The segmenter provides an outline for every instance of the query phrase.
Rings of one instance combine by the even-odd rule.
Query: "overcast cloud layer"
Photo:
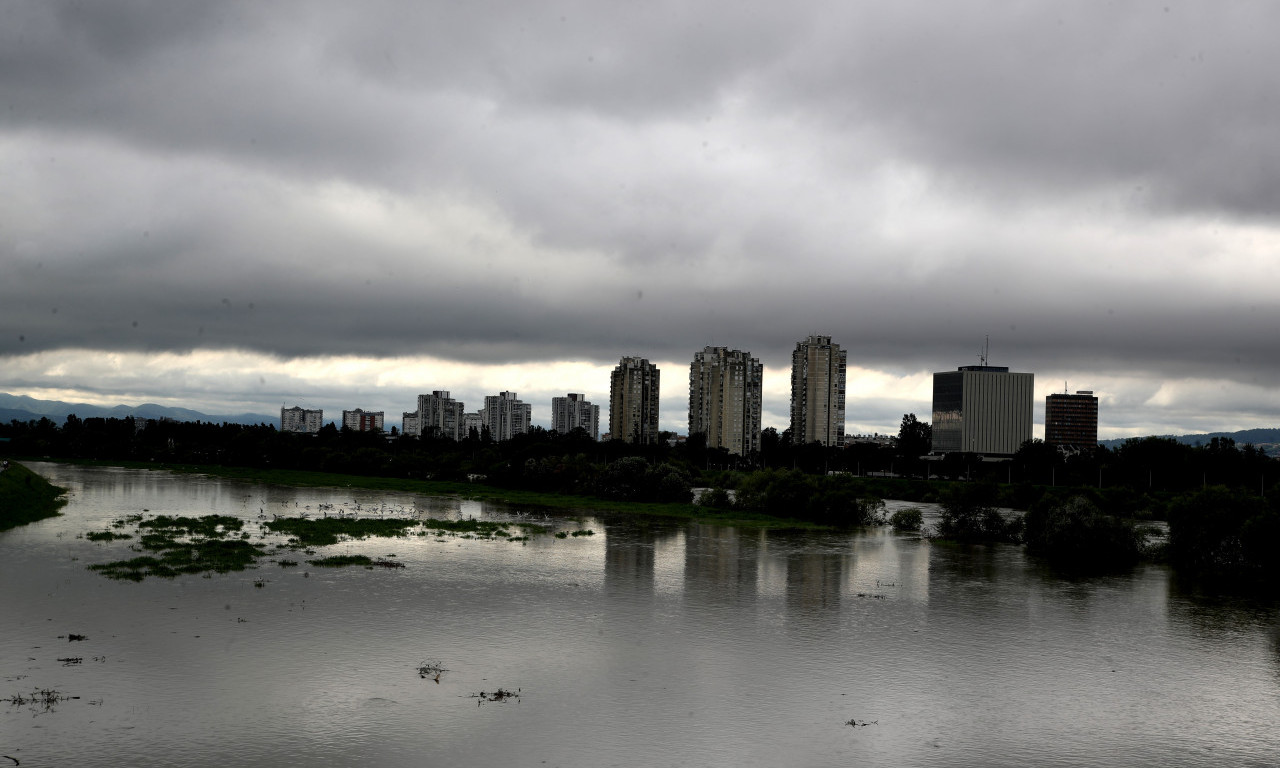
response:
[[[766,423],[785,428],[789,351],[808,333],[830,334],[850,351],[849,431],[894,430],[903,411],[929,414],[930,372],[973,363],[989,333],[992,363],[1037,374],[1038,416],[1047,392],[1091,388],[1102,397],[1102,436],[1229,429],[1280,424],[1280,138],[1280,7],[1272,3],[750,3],[68,2],[4,0],[0,23],[0,392],[101,402],[163,402],[217,412],[278,409],[280,403],[385,409],[391,425],[420,392],[448,388],[474,409],[483,395],[515,389],[545,424],[550,396],[576,390],[607,406],[608,370],[626,353],[662,362],[664,427],[685,431],[688,360],[709,343],[750,350],[767,364]]]

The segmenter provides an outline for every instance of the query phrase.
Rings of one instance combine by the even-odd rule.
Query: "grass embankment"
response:
[[[0,472],[0,531],[23,525],[60,514],[58,510],[66,501],[62,497],[66,490],[53,485],[42,477],[16,462],[10,461],[8,468]]]
[[[69,463],[135,468],[207,475],[262,483],[295,487],[331,487],[404,492],[435,496],[455,496],[471,500],[500,502],[505,504],[580,513],[662,517],[718,525],[752,528],[825,530],[830,527],[804,521],[737,510],[715,510],[693,504],[632,502],[495,487],[476,483],[339,474],[297,470],[267,470],[241,467],[133,462],[98,462],[74,461]]]

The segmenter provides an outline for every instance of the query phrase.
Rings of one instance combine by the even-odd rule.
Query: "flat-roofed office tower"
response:
[[[1012,372],[1006,367],[979,365],[959,367],[956,371],[934,373],[932,437],[932,453],[963,452],[994,456],[1011,456],[1032,436],[1033,374]]]
[[[708,448],[726,448],[730,453],[744,456],[759,450],[762,394],[762,367],[759,360],[744,351],[709,346],[696,354],[690,367],[689,422],[689,436],[699,433],[705,434]]]
[[[1045,442],[1050,445],[1078,449],[1093,448],[1097,446],[1098,406],[1098,398],[1090,391],[1077,391],[1074,395],[1065,393],[1051,394],[1046,397],[1045,428]]]
[[[831,336],[812,335],[803,341],[798,342],[793,353],[791,388],[790,423],[791,441],[797,445],[818,442],[825,446],[841,446],[844,441],[846,366],[847,352],[831,341]]]
[[[638,357],[623,357],[611,374],[609,423],[611,438],[631,443],[648,444],[656,442],[658,438],[660,373],[657,367],[646,359]]]
[[[594,440],[598,439],[599,429],[599,406],[586,401],[583,394],[568,393],[565,397],[552,397],[552,429],[561,434],[567,434],[576,428],[582,428]]]
[[[481,414],[484,426],[488,428],[491,438],[496,441],[503,441],[528,432],[531,420],[531,406],[520,401],[514,392],[505,391],[496,396],[486,396]]]

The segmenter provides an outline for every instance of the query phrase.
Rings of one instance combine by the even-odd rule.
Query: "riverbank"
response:
[[[830,527],[791,518],[779,517],[738,510],[715,510],[694,504],[631,502],[503,488],[476,483],[422,480],[328,473],[298,470],[266,470],[228,466],[45,459],[52,462],[88,466],[111,466],[136,469],[161,470],[187,474],[202,474],[245,481],[294,487],[328,487],[405,492],[434,496],[451,496],[472,500],[496,502],[516,506],[555,510],[567,513],[613,514],[623,516],[668,518],[715,525],[776,530],[794,529],[825,530]]]
[[[0,531],[23,525],[60,514],[58,510],[67,501],[62,497],[66,490],[53,485],[39,475],[14,461],[9,461],[7,467],[0,471]]]

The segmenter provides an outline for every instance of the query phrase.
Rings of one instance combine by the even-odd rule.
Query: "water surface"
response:
[[[139,766],[517,765],[1256,766],[1280,764],[1280,634],[1274,607],[1248,601],[1198,600],[1175,591],[1165,568],[1148,565],[1120,577],[1062,580],[1011,546],[955,547],[879,528],[853,534],[775,534],[682,523],[543,516],[539,510],[352,489],[297,489],[159,472],[33,464],[31,468],[73,492],[62,516],[0,534],[0,697],[50,689],[78,697],[51,709],[0,704],[0,752],[30,765]],[[128,514],[232,514],[256,524],[262,515],[322,514],[320,505],[362,514],[536,518],[558,530],[593,529],[592,537],[536,536],[526,543],[429,536],[341,543],[318,554],[394,555],[407,566],[394,570],[287,568],[266,560],[255,571],[130,582],[108,580],[85,565],[132,556],[127,542],[94,543],[77,536]],[[485,703],[474,696],[500,688],[520,691],[519,699]],[[414,671],[427,660],[446,666],[438,684]]]

